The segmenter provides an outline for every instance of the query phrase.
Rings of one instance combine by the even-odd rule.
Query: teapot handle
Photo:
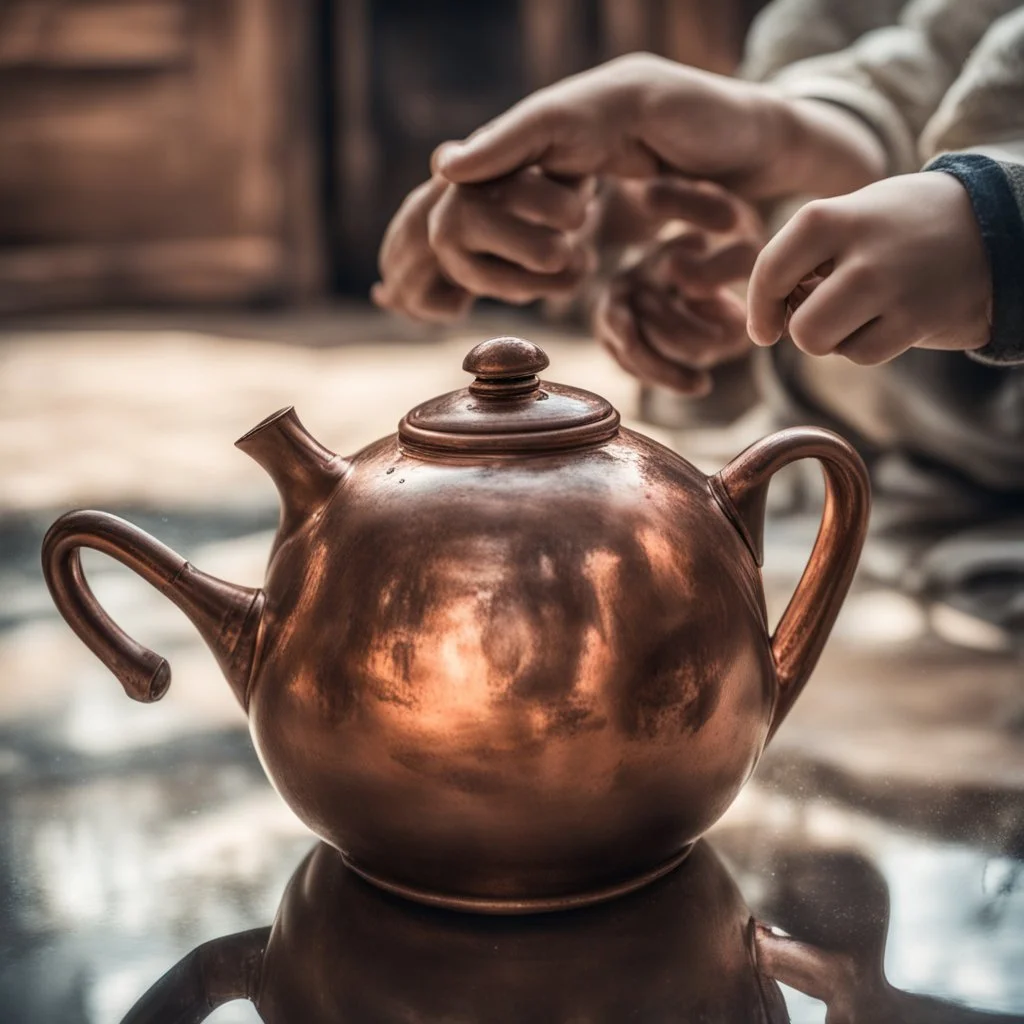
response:
[[[121,1024],[197,1024],[207,1018],[214,1010],[228,1002],[239,999],[254,1000],[257,996],[264,954],[270,938],[271,928],[267,926],[209,941],[195,948],[158,980],[138,1001],[123,1019]]]
[[[816,664],[850,586],[866,534],[870,502],[870,483],[864,462],[850,444],[830,431],[809,426],[784,429],[753,444],[711,479],[712,491],[745,539],[759,567],[763,564],[763,531],[768,486],[775,473],[788,464],[803,458],[816,458],[823,467],[826,491],[823,515],[811,555],[795,591],[770,640],[779,687],[779,696],[769,731],[769,740],[796,701]]]
[[[126,634],[103,610],[87,583],[81,566],[80,548],[89,547],[115,558],[163,593],[190,618],[213,653],[244,708],[247,684],[255,654],[257,629],[263,606],[262,591],[234,585],[199,571],[178,554],[143,531],[116,516],[97,511],[81,510],[64,514],[49,529],[42,545],[42,567],[47,586],[58,610],[79,637],[120,681],[129,697],[142,702],[158,701],[166,692],[172,676],[167,661]]]

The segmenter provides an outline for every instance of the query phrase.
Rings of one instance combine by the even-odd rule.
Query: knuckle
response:
[[[796,223],[803,232],[814,234],[825,230],[835,222],[834,206],[828,200],[813,200],[801,208],[795,216]]]
[[[857,294],[875,291],[882,282],[879,270],[874,264],[867,262],[858,262],[846,271],[846,286],[852,293]]]

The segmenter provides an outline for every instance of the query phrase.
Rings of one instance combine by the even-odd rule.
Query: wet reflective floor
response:
[[[460,358],[495,326],[481,323],[424,342],[362,313],[295,320],[54,323],[7,329],[0,350],[0,1020],[18,1024],[214,1021],[492,1022],[824,1021],[841,1022],[956,1022],[1024,1020],[1024,686],[1020,658],[983,626],[941,609],[925,609],[863,573],[807,690],[734,807],[677,872],[628,898],[570,914],[499,921],[426,910],[379,893],[352,877],[328,848],[318,846],[266,783],[233,696],[187,620],[156,593],[102,556],[85,557],[86,573],[113,618],[171,660],[175,683],[157,706],[134,704],[55,614],[38,571],[39,540],[53,518],[70,506],[89,505],[124,515],[210,572],[249,585],[259,584],[277,516],[273,490],[231,442],[268,413],[292,401],[323,442],[348,452],[391,430],[403,412],[420,399],[460,384]],[[586,342],[530,328],[552,358],[551,376],[603,393],[628,416],[636,401],[632,385]],[[809,516],[786,513],[783,500],[769,525],[765,573],[771,609],[777,615],[797,579],[816,527]],[[764,429],[755,418],[726,433],[665,437],[710,470]]]

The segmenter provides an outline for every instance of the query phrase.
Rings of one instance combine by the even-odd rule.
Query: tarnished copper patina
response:
[[[262,762],[278,791],[310,829],[342,851],[351,867],[378,884],[421,901],[497,913],[555,909],[620,894],[668,872],[730,804],[807,680],[851,582],[866,527],[870,491],[862,461],[843,440],[819,428],[788,429],[758,442],[710,479],[667,448],[620,426],[617,412],[594,394],[537,379],[548,359],[535,345],[514,338],[477,345],[464,364],[476,379],[469,387],[424,403],[404,417],[397,431],[346,460],[311,439],[290,408],[274,414],[237,442],[275,479],[283,510],[263,589],[247,589],[210,577],[132,525],[102,512],[73,511],[55,522],[43,544],[43,566],[54,601],[71,626],[139,701],[157,700],[171,678],[166,661],[125,635],[98,606],[82,574],[78,548],[95,547],[134,569],[188,613],[217,658],[245,711]],[[826,480],[825,513],[809,564],[773,635],[769,635],[760,572],[766,492],[774,472],[802,457],[820,459]]]
[[[485,918],[410,904],[365,884],[330,847],[320,844],[296,870],[283,897],[273,927],[217,938],[195,949],[166,974],[135,1005],[121,1024],[181,1024],[201,1021],[218,1006],[232,999],[249,998],[266,1024],[523,1024],[621,1024],[625,1022],[712,1021],[716,1024],[783,1024],[789,1020],[778,986],[759,973],[754,954],[754,922],[736,886],[711,846],[698,842],[684,867],[653,885],[614,902],[543,917]]]

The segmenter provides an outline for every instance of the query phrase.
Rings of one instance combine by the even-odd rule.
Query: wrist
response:
[[[765,151],[775,153],[775,158],[769,161],[762,181],[757,184],[757,199],[779,199],[795,196],[831,197],[855,191],[886,176],[888,159],[883,144],[871,127],[855,114],[827,101],[788,97],[773,91],[766,92],[764,120],[771,134],[771,141]]]

